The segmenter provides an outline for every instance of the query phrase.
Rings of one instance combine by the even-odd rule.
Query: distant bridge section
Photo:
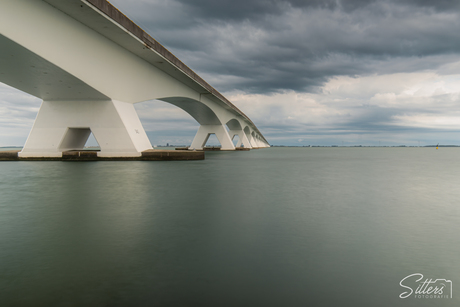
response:
[[[136,112],[132,104],[155,99],[164,101],[183,109],[201,125],[189,149],[202,149],[211,134],[215,134],[220,142],[223,150],[236,150],[232,140],[236,135],[240,138],[237,147],[254,148],[269,147],[268,142],[254,124],[246,115],[144,31],[108,2],[104,0],[1,0],[0,8],[0,81],[44,100],[20,157],[61,157],[63,151],[82,149],[89,135],[93,133],[101,148],[100,157],[123,156],[140,156],[141,152],[152,148]]]

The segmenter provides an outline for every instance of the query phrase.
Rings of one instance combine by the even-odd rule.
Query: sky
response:
[[[460,2],[452,0],[286,0],[110,0],[113,4],[250,117],[271,145],[337,145],[390,146],[399,145],[420,146],[438,144],[460,145]],[[199,125],[180,108],[159,101],[151,101],[136,104],[139,115],[152,144],[190,144]],[[0,146],[24,144],[40,105],[41,100],[0,84]]]

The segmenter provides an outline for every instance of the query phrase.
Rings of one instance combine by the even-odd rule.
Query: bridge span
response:
[[[201,125],[189,149],[202,149],[211,134],[215,134],[224,150],[236,150],[232,140],[237,135],[239,139],[237,147],[254,148],[269,147],[269,143],[251,120],[246,115],[160,44],[106,0],[1,0],[0,8],[0,81],[43,100],[42,104],[23,150],[19,153],[19,157],[62,157],[62,152],[82,149],[92,132],[101,147],[99,157],[135,157],[152,147],[134,108],[134,103],[157,99],[173,104],[190,114]]]

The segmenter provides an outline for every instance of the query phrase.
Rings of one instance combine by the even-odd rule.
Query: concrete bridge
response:
[[[268,142],[250,119],[240,110],[133,22],[105,0],[0,0],[0,81],[44,100],[23,150],[19,153],[19,157],[61,157],[64,151],[82,149],[92,132],[101,147],[99,157],[135,157],[152,147],[134,108],[134,103],[156,99],[170,103],[189,113],[201,125],[189,149],[202,149],[211,134],[215,134],[224,150],[236,150],[232,140],[236,135],[240,138],[236,147],[254,148],[269,147]]]

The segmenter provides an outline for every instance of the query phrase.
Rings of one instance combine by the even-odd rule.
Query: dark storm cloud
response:
[[[458,1],[446,0],[441,0],[437,1],[429,0],[390,0],[386,1],[368,0],[254,0],[250,1],[246,0],[197,0],[193,1],[183,0],[176,0],[191,10],[189,12],[204,18],[225,20],[229,19],[236,20],[255,18],[266,15],[279,15],[288,7],[299,9],[317,9],[342,10],[348,13],[360,9],[365,9],[378,2],[386,2],[391,5],[399,5],[410,6],[416,8],[431,8],[440,11],[445,11],[460,8]]]
[[[203,0],[188,1],[186,0],[177,0],[189,9],[191,13],[203,18],[225,20],[230,20],[241,21],[239,20],[258,18],[267,15],[279,15],[289,6],[297,8],[305,8],[309,7],[316,8],[327,8],[332,9],[337,7],[337,1],[331,0],[292,1],[264,0],[255,0],[251,1],[243,0],[225,0],[221,1]]]
[[[435,9],[439,11],[448,11],[458,9],[460,8],[460,2],[459,2],[455,0],[438,0],[434,1],[430,0],[402,0],[404,1],[393,0],[393,2],[398,3],[404,3],[408,5],[412,5],[420,7],[426,7]]]
[[[289,90],[308,92],[314,91],[332,77],[344,75],[363,75],[377,73],[412,72],[427,69],[435,69],[449,61],[458,60],[460,51],[460,19],[457,1],[400,0],[367,1],[363,0],[314,0],[310,1],[290,0],[286,1],[268,0],[199,0],[191,1],[179,0],[166,2],[143,0],[135,9],[122,0],[111,1],[120,5],[144,28],[217,89],[223,91],[239,90],[249,93],[268,93]]]

